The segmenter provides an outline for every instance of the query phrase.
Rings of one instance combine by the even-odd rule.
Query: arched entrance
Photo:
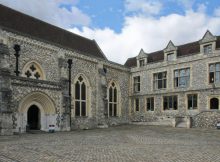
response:
[[[49,96],[44,93],[40,92],[33,92],[24,97],[20,102],[18,112],[18,120],[17,131],[26,132],[27,128],[37,130],[48,131],[49,129],[49,125],[53,125],[58,126],[56,125],[58,114],[56,114],[56,110],[53,102]],[[55,127],[56,130],[58,130],[61,128]]]
[[[214,98],[210,99],[210,109],[219,109],[219,102],[218,98]]]
[[[31,105],[27,112],[27,124],[29,128],[29,129],[34,130],[40,130],[41,117],[40,116],[40,110],[36,105],[32,105],[32,107]]]

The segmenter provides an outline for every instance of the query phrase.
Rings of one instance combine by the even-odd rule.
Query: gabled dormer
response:
[[[141,49],[138,56],[136,57],[137,63],[137,67],[142,67],[146,65],[147,63],[147,59],[148,55],[145,53],[143,49]]]
[[[167,46],[163,51],[164,51],[164,61],[169,61],[167,62],[171,61],[175,61],[177,58],[177,47],[173,44],[174,43],[170,40]]]
[[[216,48],[216,42],[217,38],[218,37],[214,36],[213,35],[208,29],[205,34],[201,40],[199,41],[200,45],[200,53],[203,54],[207,55],[212,54],[213,54],[213,52]]]

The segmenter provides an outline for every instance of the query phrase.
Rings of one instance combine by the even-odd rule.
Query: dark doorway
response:
[[[212,98],[210,101],[210,109],[219,109],[219,102],[218,98]]]
[[[34,130],[39,130],[40,128],[40,112],[39,108],[35,105],[33,105],[28,109],[27,116],[28,121],[27,119],[29,129]]]

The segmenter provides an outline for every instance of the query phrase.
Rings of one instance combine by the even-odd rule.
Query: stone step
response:
[[[185,122],[181,122],[177,124],[176,127],[179,128],[187,128],[187,123]]]
[[[151,125],[154,126],[152,125],[159,126],[172,126],[171,120],[170,122],[169,120],[167,121],[163,120],[165,121],[161,121],[149,122],[133,122],[130,124],[141,125]]]

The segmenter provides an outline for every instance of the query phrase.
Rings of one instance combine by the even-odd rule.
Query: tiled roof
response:
[[[60,28],[47,23],[30,16],[24,14],[4,6],[0,4],[0,28],[1,28],[8,31],[19,33],[19,34],[32,37],[34,39],[36,39],[50,43],[55,45],[61,47],[80,52],[81,54],[93,57],[104,59],[106,59],[105,55],[104,55],[99,47],[95,41],[80,36]]]
[[[200,46],[199,41],[195,41],[197,42],[194,42],[178,46],[177,45],[178,49],[177,52],[177,57],[185,56],[190,55],[192,55],[200,52]],[[148,63],[158,62],[164,60],[164,53],[162,49],[161,51],[159,51],[151,53],[148,54]],[[133,57],[126,60],[125,66],[129,67],[133,67],[137,66],[136,59],[136,57]],[[220,36],[217,36],[216,47],[216,48],[220,48]]]

